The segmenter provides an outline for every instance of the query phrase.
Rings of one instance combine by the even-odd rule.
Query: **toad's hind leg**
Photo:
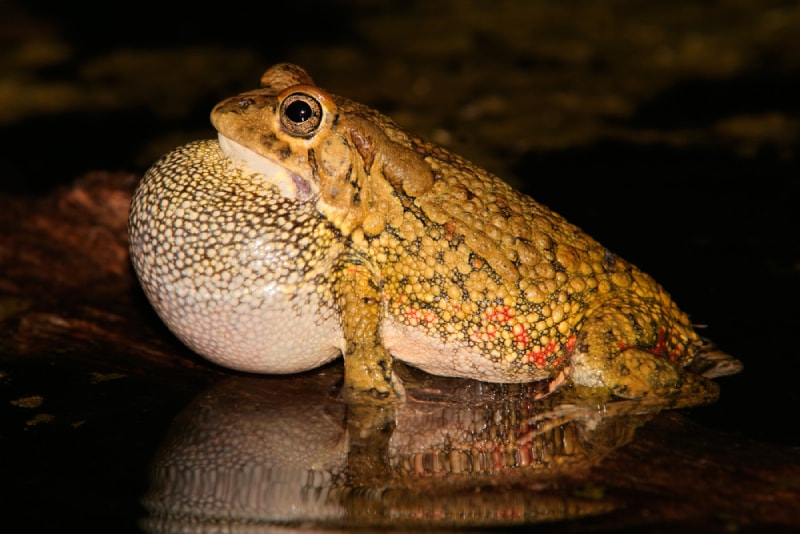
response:
[[[595,388],[625,399],[648,399],[674,407],[697,405],[715,401],[718,395],[718,386],[711,380],[683,369],[665,356],[667,352],[664,342],[666,336],[664,323],[656,319],[660,315],[645,307],[633,308],[629,305],[616,307],[607,305],[586,318],[572,357],[570,375],[574,385]]]
[[[342,258],[334,274],[334,296],[340,311],[345,344],[343,353],[345,369],[344,395],[349,402],[393,402],[402,388],[393,377],[391,356],[381,343],[379,329],[383,313],[378,277],[372,273],[367,264],[357,256]]]

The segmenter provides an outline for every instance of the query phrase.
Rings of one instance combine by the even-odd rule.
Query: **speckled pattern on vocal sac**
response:
[[[707,378],[739,371],[740,363],[701,340],[688,319],[654,280],[612,253],[564,219],[487,172],[440,147],[410,135],[374,110],[322,90],[297,66],[280,63],[262,75],[261,88],[224,100],[213,109],[212,121],[219,132],[219,148],[202,145],[214,157],[196,153],[198,145],[182,148],[186,162],[159,162],[148,173],[132,207],[132,235],[140,225],[161,228],[153,238],[174,257],[188,244],[172,235],[184,213],[160,213],[153,209],[159,198],[205,218],[209,239],[202,253],[216,255],[229,251],[221,240],[241,240],[236,248],[255,255],[224,266],[234,271],[214,291],[197,284],[194,271],[154,271],[146,266],[158,256],[132,238],[132,256],[146,291],[169,326],[196,351],[224,365],[263,372],[284,372],[312,367],[316,360],[290,364],[298,356],[278,353],[270,347],[309,334],[302,344],[310,353],[344,353],[347,392],[354,398],[391,399],[400,389],[391,371],[391,356],[435,374],[499,382],[550,381],[550,391],[568,382],[627,398],[656,397],[688,404],[714,399],[718,388]],[[205,302],[227,299],[232,287],[225,282],[241,276],[253,282],[237,299],[261,299],[267,285],[282,294],[271,302],[291,304],[280,311],[249,311],[226,304],[216,306],[218,323],[192,324],[175,309],[193,309],[195,299]],[[148,181],[191,174],[188,169],[208,177],[191,185],[190,200]],[[252,323],[254,314],[272,333],[227,332],[231,323]],[[164,277],[187,289],[182,303],[162,287]],[[266,212],[248,206],[255,197],[263,199]],[[308,221],[289,229],[278,220]],[[238,346],[252,347],[244,364]],[[297,279],[275,274],[285,270],[296,272]],[[302,329],[285,331],[286,322]],[[248,188],[230,188],[244,180]],[[319,276],[306,275],[319,267]],[[269,267],[259,272],[252,265]]]
[[[280,196],[258,176],[242,174],[223,156],[216,141],[197,141],[173,151],[155,165],[161,172],[150,174],[137,192],[139,199],[148,199],[146,208],[131,210],[131,242],[138,252],[131,257],[147,294],[168,325],[188,346],[213,358],[227,358],[235,368],[259,369],[259,360],[274,351],[276,362],[274,372],[294,372],[323,364],[339,355],[336,347],[313,351],[314,339],[342,335],[329,292],[329,269],[341,247],[335,243],[336,230],[319,218],[312,206]]]

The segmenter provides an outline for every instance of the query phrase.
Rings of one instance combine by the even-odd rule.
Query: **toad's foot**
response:
[[[668,357],[668,351],[661,345],[664,338],[663,328],[640,319],[651,315],[642,313],[638,315],[620,313],[614,309],[591,318],[585,323],[582,339],[578,342],[571,361],[570,379],[574,385],[598,389],[620,398],[648,400],[673,408],[709,403],[718,398],[718,385],[705,377],[687,371]]]

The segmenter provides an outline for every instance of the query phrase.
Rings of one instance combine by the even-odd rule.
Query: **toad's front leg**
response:
[[[384,311],[380,287],[380,278],[362,258],[353,255],[342,258],[334,274],[334,295],[341,314],[342,327],[345,340],[344,357],[345,373],[344,394],[348,402],[355,403],[394,402],[402,388],[393,376],[391,356],[382,344],[380,337],[380,326]]]

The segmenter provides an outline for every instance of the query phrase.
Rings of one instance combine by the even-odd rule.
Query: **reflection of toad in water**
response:
[[[577,474],[632,438],[634,431],[657,411],[632,401],[620,401],[593,408],[584,401],[571,403],[568,389],[546,399],[533,401],[536,391],[529,385],[501,385],[427,376],[423,385],[416,377],[407,378],[408,401],[397,407],[395,423],[384,429],[366,428],[370,421],[386,421],[379,407],[344,405],[338,390],[341,378],[334,367],[323,372],[289,378],[255,377],[227,379],[198,396],[174,423],[154,463],[150,488],[143,501],[150,514],[143,525],[152,532],[216,525],[241,526],[308,523],[324,526],[483,526],[519,524],[596,514],[611,510],[615,505],[609,498],[579,498],[551,484],[561,476]]]

